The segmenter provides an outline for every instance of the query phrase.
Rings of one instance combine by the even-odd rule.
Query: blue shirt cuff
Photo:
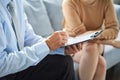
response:
[[[50,52],[50,54],[55,54],[64,55],[64,52],[65,48],[63,47],[61,48],[60,48],[56,50]]]

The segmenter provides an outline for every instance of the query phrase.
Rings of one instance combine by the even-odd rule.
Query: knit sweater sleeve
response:
[[[105,28],[101,35],[100,34],[99,38],[104,40],[115,39],[117,37],[119,29],[118,27],[118,23],[116,15],[113,4],[112,0],[108,0],[107,4],[105,8]]]
[[[62,8],[63,6],[63,13],[64,17],[63,28],[64,26],[63,30],[67,32],[70,36],[76,36],[86,31],[86,27],[84,25],[81,21],[79,14],[77,10],[77,8],[73,1],[71,0],[64,0],[63,3]]]

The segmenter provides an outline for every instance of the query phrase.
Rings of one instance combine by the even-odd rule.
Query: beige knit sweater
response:
[[[117,37],[118,31],[118,23],[114,9],[113,2],[110,0],[63,0],[63,13],[64,17],[63,24],[63,30],[69,33],[70,36],[74,36],[79,35],[87,31],[92,30],[97,30],[101,28],[104,28],[104,30],[100,36],[99,35],[98,39],[106,40],[111,39],[115,39]],[[104,27],[103,25],[104,23]]]

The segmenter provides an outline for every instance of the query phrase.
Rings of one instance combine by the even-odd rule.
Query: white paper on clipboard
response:
[[[102,31],[103,30],[100,30],[96,31],[89,31],[78,36],[74,37],[69,37],[68,42],[64,45],[66,46],[75,44],[86,41],[91,40],[98,36]]]

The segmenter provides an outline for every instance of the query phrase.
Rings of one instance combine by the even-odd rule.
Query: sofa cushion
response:
[[[116,4],[120,4],[120,0],[114,0],[115,5]]]
[[[35,32],[35,33],[44,37],[45,36],[47,36],[53,33],[54,31],[51,26],[48,15],[47,14],[46,8],[45,7],[43,3],[43,0],[24,0],[25,2],[24,1],[24,6],[25,12],[28,18],[29,23],[32,25]]]
[[[44,0],[44,3],[46,7],[47,11],[51,24],[55,31],[57,30],[61,30],[62,28],[62,24],[61,26],[63,17],[62,10],[62,5],[61,7],[62,3],[62,0]]]
[[[105,45],[105,47],[104,54],[105,52],[104,56],[106,60],[107,64],[107,68],[109,69],[110,68],[116,64],[120,62],[120,49],[116,48],[112,47],[114,46]],[[120,33],[119,31],[118,38],[115,40],[120,40]]]

